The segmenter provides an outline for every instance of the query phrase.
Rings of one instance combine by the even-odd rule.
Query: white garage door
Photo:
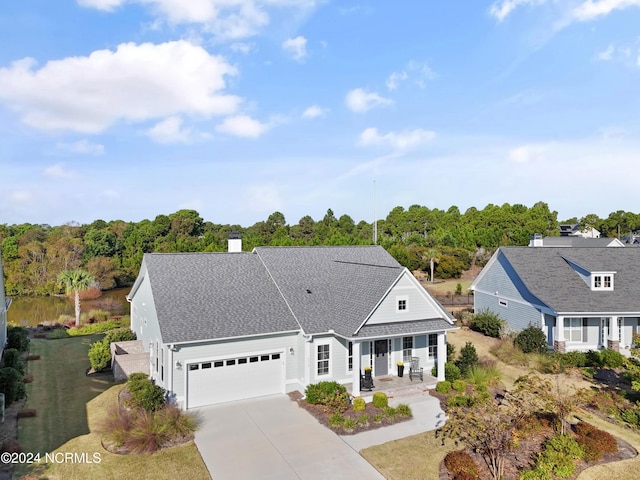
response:
[[[281,352],[271,352],[248,356],[231,357],[225,359],[187,364],[187,408],[192,408],[219,403],[280,393],[284,393],[284,358]]]

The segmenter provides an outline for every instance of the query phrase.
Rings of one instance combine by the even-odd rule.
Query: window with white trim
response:
[[[438,335],[436,334],[429,334],[428,339],[428,358],[433,359],[437,357],[437,339]]]
[[[349,341],[348,344],[348,350],[347,367],[348,365],[347,371],[349,372],[353,371],[353,342]]]
[[[583,318],[577,318],[564,318],[564,336],[567,341],[574,342],[583,342]]]
[[[330,344],[322,344],[317,346],[317,376],[329,375],[330,355]]]
[[[613,273],[603,272],[598,273],[593,273],[591,276],[591,290],[599,290],[610,291],[614,289],[614,284]]]
[[[411,359],[413,355],[413,339],[412,335],[407,337],[403,337],[402,340],[403,346],[402,344],[403,352],[403,361],[406,365],[411,363]]]

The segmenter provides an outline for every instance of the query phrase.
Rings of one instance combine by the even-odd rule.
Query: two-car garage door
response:
[[[187,408],[192,408],[219,403],[280,393],[284,393],[284,358],[282,352],[269,352],[245,356],[238,356],[195,363],[187,363]]]

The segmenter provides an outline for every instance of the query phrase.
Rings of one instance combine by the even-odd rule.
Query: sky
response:
[[[280,210],[291,225],[307,214],[321,220],[328,208],[359,221],[385,217],[393,207],[417,204],[445,210],[456,204],[462,213],[471,206],[548,203],[561,220],[593,213],[605,218],[616,210],[638,212],[638,179],[640,151],[640,0],[407,0],[403,1],[319,0],[26,0],[2,3],[0,23],[0,224],[91,222],[97,219],[136,221],[193,208],[208,222],[249,226]]]

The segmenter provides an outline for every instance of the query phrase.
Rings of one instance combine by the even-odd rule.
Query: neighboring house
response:
[[[580,224],[575,223],[575,224],[559,224],[560,236],[577,236],[585,238],[600,238],[600,232],[596,229],[592,227],[587,227],[581,228]]]
[[[639,333],[640,303],[640,250],[631,248],[558,248],[500,247],[469,288],[474,291],[474,308],[476,312],[487,309],[496,313],[507,322],[510,331],[518,332],[530,325],[539,326],[545,333],[549,347],[559,351],[586,350],[604,348],[610,348],[624,352],[630,348],[633,333]]]
[[[1,358],[7,339],[7,315],[8,309],[11,303],[10,299],[6,297],[5,293],[4,280],[1,252],[0,253],[0,358]]]
[[[149,356],[151,377],[185,409],[241,399],[305,389],[308,384],[329,380],[352,385],[352,395],[360,395],[360,376],[365,367],[372,367],[374,377],[395,375],[397,361],[410,362],[411,357],[418,357],[427,374],[437,365],[437,378],[443,380],[446,357],[446,331],[454,329],[452,317],[426,291],[407,269],[399,264],[380,246],[325,247],[259,247],[250,252],[242,252],[240,238],[230,238],[229,253],[210,253],[145,254],[139,274],[127,299],[131,302],[131,325]]]
[[[530,236],[530,247],[576,247],[580,248],[595,247],[624,247],[625,243],[616,238],[608,238],[604,237],[592,238],[586,238],[579,236],[547,236],[543,238],[541,234],[535,234]]]

